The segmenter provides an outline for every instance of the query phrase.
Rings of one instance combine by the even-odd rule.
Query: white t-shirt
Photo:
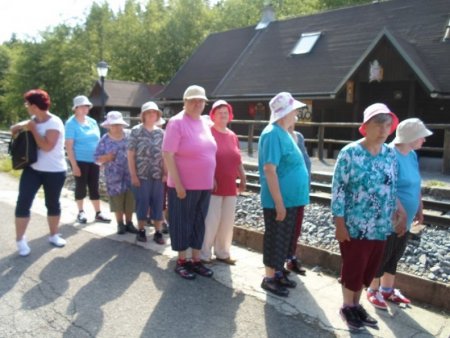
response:
[[[51,118],[45,122],[36,124],[37,131],[41,136],[45,136],[46,132],[49,130],[55,130],[59,132],[58,139],[53,149],[49,151],[45,151],[39,148],[38,149],[38,161],[31,165],[32,168],[38,171],[49,172],[62,172],[67,170],[67,164],[65,159],[64,144],[64,134],[65,132],[63,123],[61,119],[55,115],[51,114]]]

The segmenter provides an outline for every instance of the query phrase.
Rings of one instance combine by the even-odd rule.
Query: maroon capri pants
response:
[[[339,243],[342,261],[341,270],[341,282],[344,287],[354,292],[359,292],[364,286],[368,287],[377,273],[382,260],[386,241],[382,240],[353,239]]]

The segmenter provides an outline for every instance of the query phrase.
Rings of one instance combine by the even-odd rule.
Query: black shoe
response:
[[[86,224],[87,222],[87,220],[85,212],[82,210],[80,210],[77,216],[77,222],[81,224]]]
[[[283,273],[282,277],[275,277],[276,280],[279,285],[286,288],[294,288],[298,285],[297,284],[295,281],[289,280]]]
[[[373,327],[377,327],[377,320],[376,320],[368,314],[366,310],[361,306],[363,305],[358,305],[356,306],[351,308],[359,318],[362,323],[367,326]]]
[[[147,242],[146,232],[145,229],[141,229],[143,230],[139,230],[136,236],[136,240],[140,242]]]
[[[261,284],[261,288],[269,292],[282,297],[286,297],[289,295],[289,291],[278,283],[275,278],[266,278],[268,277],[264,278]]]
[[[111,219],[107,217],[101,212],[100,211],[96,213],[95,220],[97,222],[106,223],[110,223]]]
[[[176,267],[175,268],[175,272],[183,278],[186,279],[191,280],[196,278],[196,276],[191,270],[191,266],[193,265],[189,262],[185,262],[187,263],[181,264],[177,263]]]
[[[121,235],[126,233],[127,230],[126,227],[123,222],[119,222],[117,226],[117,234]]]
[[[138,228],[137,230],[131,221],[129,222],[127,222],[125,226],[126,227],[126,231],[133,234],[137,234],[139,232]]]
[[[161,232],[155,232],[154,236],[153,237],[153,241],[160,245],[161,245],[165,244],[165,241]]]
[[[344,307],[340,309],[340,313],[341,317],[346,323],[349,328],[357,330],[362,329],[364,325],[359,316],[356,312],[352,307]]]
[[[306,271],[301,265],[299,261],[295,259],[289,259],[287,265],[287,270],[288,270],[300,275],[306,275]]]
[[[204,277],[212,277],[213,275],[213,271],[210,269],[206,267],[200,262],[194,262],[196,263],[192,263],[191,267],[190,267],[192,272],[194,272]]]

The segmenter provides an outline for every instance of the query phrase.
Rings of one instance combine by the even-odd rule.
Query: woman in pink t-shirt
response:
[[[171,118],[166,128],[163,144],[163,155],[168,171],[168,204],[171,244],[173,250],[179,252],[175,272],[185,279],[194,279],[197,274],[206,277],[211,277],[214,273],[200,262],[200,251],[202,247],[205,229],[205,221],[214,180],[214,173],[216,165],[216,153],[217,147],[209,126],[205,119],[200,118],[207,100],[204,88],[194,85],[187,88],[183,95],[184,103],[184,110]],[[187,260],[186,253],[187,248],[192,248],[192,260]]]
[[[211,129],[213,137],[215,138],[217,145],[215,179],[215,184],[210,201],[208,211],[205,222],[206,227],[201,254],[201,259],[205,262],[210,262],[211,258],[211,252],[213,245],[216,260],[227,264],[234,265],[235,260],[230,257],[230,249],[232,240],[237,196],[236,177],[240,178],[239,192],[245,191],[246,180],[240,152],[238,139],[234,132],[227,128],[227,124],[233,119],[233,111],[232,106],[223,100],[219,100],[214,103],[209,115],[214,123]]]

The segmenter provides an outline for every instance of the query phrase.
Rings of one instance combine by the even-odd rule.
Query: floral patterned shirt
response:
[[[128,146],[128,150],[131,150],[135,152],[135,157],[136,173],[139,179],[145,179],[143,180],[153,179],[160,180],[163,176],[163,167],[162,144],[164,135],[164,131],[159,128],[149,131],[141,124],[140,124],[132,128]]]
[[[374,156],[370,153],[358,142],[353,142],[342,149],[338,156],[333,177],[331,209],[334,217],[344,217],[346,227],[349,232],[350,237],[355,239],[384,240],[392,231],[392,216],[396,206],[397,165],[395,151],[383,144],[380,153]]]
[[[124,131],[125,135],[121,140],[113,140],[108,134],[104,134],[97,146],[94,156],[96,158],[100,156],[112,153],[115,154],[115,159],[112,161],[104,164],[104,170],[108,196],[115,196],[126,192],[131,186],[131,180],[128,167],[127,154],[127,147],[129,131]]]

